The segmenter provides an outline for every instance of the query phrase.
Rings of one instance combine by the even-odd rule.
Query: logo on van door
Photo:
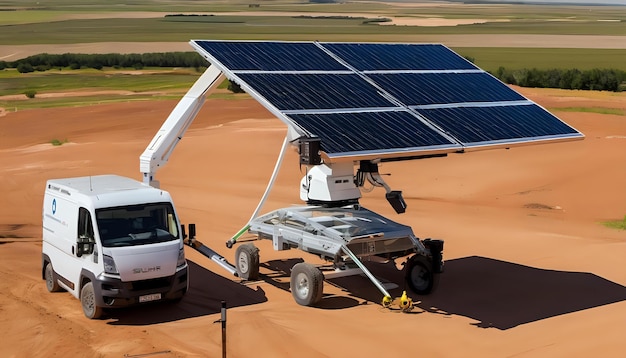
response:
[[[153,272],[157,272],[161,270],[160,266],[153,266],[155,267],[136,268],[133,269],[133,273],[135,274],[148,273]]]

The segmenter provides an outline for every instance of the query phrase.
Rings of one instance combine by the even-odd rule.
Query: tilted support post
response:
[[[210,66],[198,80],[194,84],[177,105],[171,113],[140,157],[140,170],[143,174],[143,183],[156,187],[160,185],[154,178],[155,172],[168,161],[169,157],[178,143],[183,137],[184,134],[195,118],[202,106],[209,91],[219,85],[223,76],[222,72],[215,66]]]

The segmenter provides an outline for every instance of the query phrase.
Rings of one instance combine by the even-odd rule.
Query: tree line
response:
[[[114,53],[108,54],[39,54],[11,62],[0,61],[0,70],[7,68],[15,68],[21,73],[49,70],[53,68],[69,68],[73,69],[88,68],[101,69],[105,67],[141,69],[145,67],[183,67],[199,69],[208,65],[205,59],[195,52],[170,52],[168,53],[121,54]],[[571,89],[582,90],[600,90],[617,92],[626,90],[626,71],[614,69],[592,69],[588,70],[570,69],[508,69],[501,67],[492,74],[504,83],[526,87]]]
[[[615,69],[592,69],[588,70],[570,69],[555,69],[541,70],[536,68],[511,70],[500,67],[493,75],[503,82],[524,87],[547,88],[556,88],[578,90],[595,90],[619,92],[626,89],[626,72]]]
[[[131,68],[140,69],[144,67],[183,67],[194,68],[207,67],[208,63],[198,54],[194,52],[170,52],[164,53],[124,54],[115,53],[105,54],[75,54],[71,53],[61,54],[41,54],[28,57],[11,62],[0,61],[0,69],[11,68],[16,68],[19,72],[24,73],[39,71],[45,71],[54,68],[69,68],[73,69],[88,68],[101,69],[105,67],[122,68]]]

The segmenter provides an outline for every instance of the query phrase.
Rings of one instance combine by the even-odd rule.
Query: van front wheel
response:
[[[96,305],[95,293],[92,282],[87,282],[81,290],[81,302],[84,314],[87,318],[92,319],[97,319],[101,317],[103,312],[103,308]]]
[[[57,292],[61,291],[61,289],[55,277],[52,266],[50,262],[46,263],[44,275],[45,275],[46,287],[49,292]]]

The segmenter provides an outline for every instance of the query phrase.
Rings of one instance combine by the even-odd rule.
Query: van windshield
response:
[[[119,207],[98,209],[96,211],[96,219],[98,230],[103,247],[132,246],[150,244],[175,240],[179,239],[177,222],[172,205],[167,203],[153,203]]]

